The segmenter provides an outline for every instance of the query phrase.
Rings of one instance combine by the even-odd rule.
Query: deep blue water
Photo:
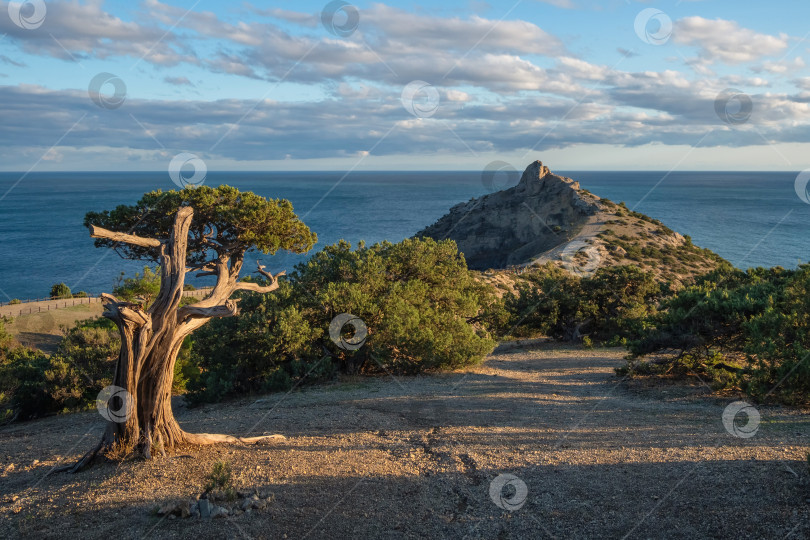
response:
[[[131,274],[141,269],[144,263],[121,260],[113,251],[95,248],[82,223],[84,213],[135,202],[145,191],[175,188],[165,172],[147,173],[35,173],[22,178],[20,173],[0,173],[0,275],[0,301],[47,296],[51,284],[62,281],[74,289],[96,293],[110,290],[121,271]],[[672,173],[662,181],[665,172],[562,172],[589,190],[657,218],[675,230],[692,236],[694,243],[711,249],[740,267],[781,265],[789,268],[810,259],[810,206],[801,202],[794,192],[795,173]],[[488,192],[478,172],[353,172],[340,181],[345,173],[235,173],[209,172],[206,185],[228,184],[268,197],[290,199],[299,215],[320,237],[315,250],[343,238],[355,244],[361,238],[371,243],[383,240],[400,241],[436,220],[454,204]],[[282,253],[261,259],[272,270],[289,269],[305,257]]]

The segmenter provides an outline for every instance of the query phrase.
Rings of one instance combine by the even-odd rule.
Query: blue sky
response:
[[[2,170],[165,170],[178,153],[196,154],[211,170],[355,170],[432,169],[483,170],[492,160],[504,160],[521,169],[536,158],[556,169],[801,170],[809,167],[810,115],[810,4],[781,0],[772,2],[535,0],[499,2],[348,2],[298,1],[228,3],[209,1],[56,1],[0,2],[0,93]]]

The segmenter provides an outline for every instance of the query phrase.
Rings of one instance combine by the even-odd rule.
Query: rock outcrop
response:
[[[658,281],[677,287],[726,262],[712,252],[693,245],[689,239],[670,229],[655,219],[581,189],[575,180],[552,174],[539,160],[528,166],[517,185],[455,206],[434,224],[421,231],[417,236],[455,240],[470,268],[480,270],[504,270],[485,273],[484,279],[491,279],[496,286],[508,291],[515,275],[519,275],[525,266],[552,263],[580,277],[592,276],[601,267],[632,265],[653,274]],[[518,267],[516,272],[511,272],[511,267]]]
[[[571,240],[589,219],[600,211],[599,198],[581,190],[574,180],[553,174],[539,160],[527,166],[517,186],[456,205],[434,224],[419,232],[416,236],[430,237],[438,240],[448,238],[455,240],[460,251],[464,253],[469,267],[475,269],[502,268],[529,262],[537,256]]]

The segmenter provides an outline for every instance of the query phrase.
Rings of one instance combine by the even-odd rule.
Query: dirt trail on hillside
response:
[[[753,438],[734,438],[722,426],[723,409],[736,398],[716,398],[701,386],[653,386],[617,379],[612,369],[622,364],[620,351],[556,349],[535,345],[529,348],[503,346],[482,365],[469,371],[433,376],[357,379],[329,386],[194,409],[178,408],[178,418],[185,429],[239,434],[284,433],[288,439],[258,446],[225,446],[190,450],[171,458],[100,465],[82,474],[43,476],[54,466],[76,458],[95,443],[103,426],[98,413],[82,413],[3,427],[0,432],[0,537],[93,538],[622,538],[807,538],[810,534],[810,481],[805,457],[810,448],[810,425],[806,411],[760,406],[761,425]],[[236,487],[270,490],[276,498],[266,511],[213,520],[158,518],[149,510],[165,502],[198,496],[215,460],[227,459],[233,468]],[[489,493],[494,480],[504,473],[516,476],[496,500],[511,511],[498,506]]]
[[[600,212],[594,215],[590,216],[580,230],[569,240],[539,255],[529,262],[522,266],[542,265],[551,261],[562,261],[565,250],[571,245],[583,246],[590,245],[598,240],[598,235],[607,228],[606,221],[615,218],[612,214]]]

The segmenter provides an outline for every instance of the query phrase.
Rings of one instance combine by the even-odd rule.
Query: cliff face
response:
[[[554,175],[539,160],[527,166],[517,186],[456,205],[434,224],[419,232],[417,236],[431,237],[438,240],[448,238],[455,240],[460,251],[464,253],[469,267],[475,269],[500,268],[523,263],[570,240],[600,208],[599,198],[579,190],[579,184],[572,179]]]

